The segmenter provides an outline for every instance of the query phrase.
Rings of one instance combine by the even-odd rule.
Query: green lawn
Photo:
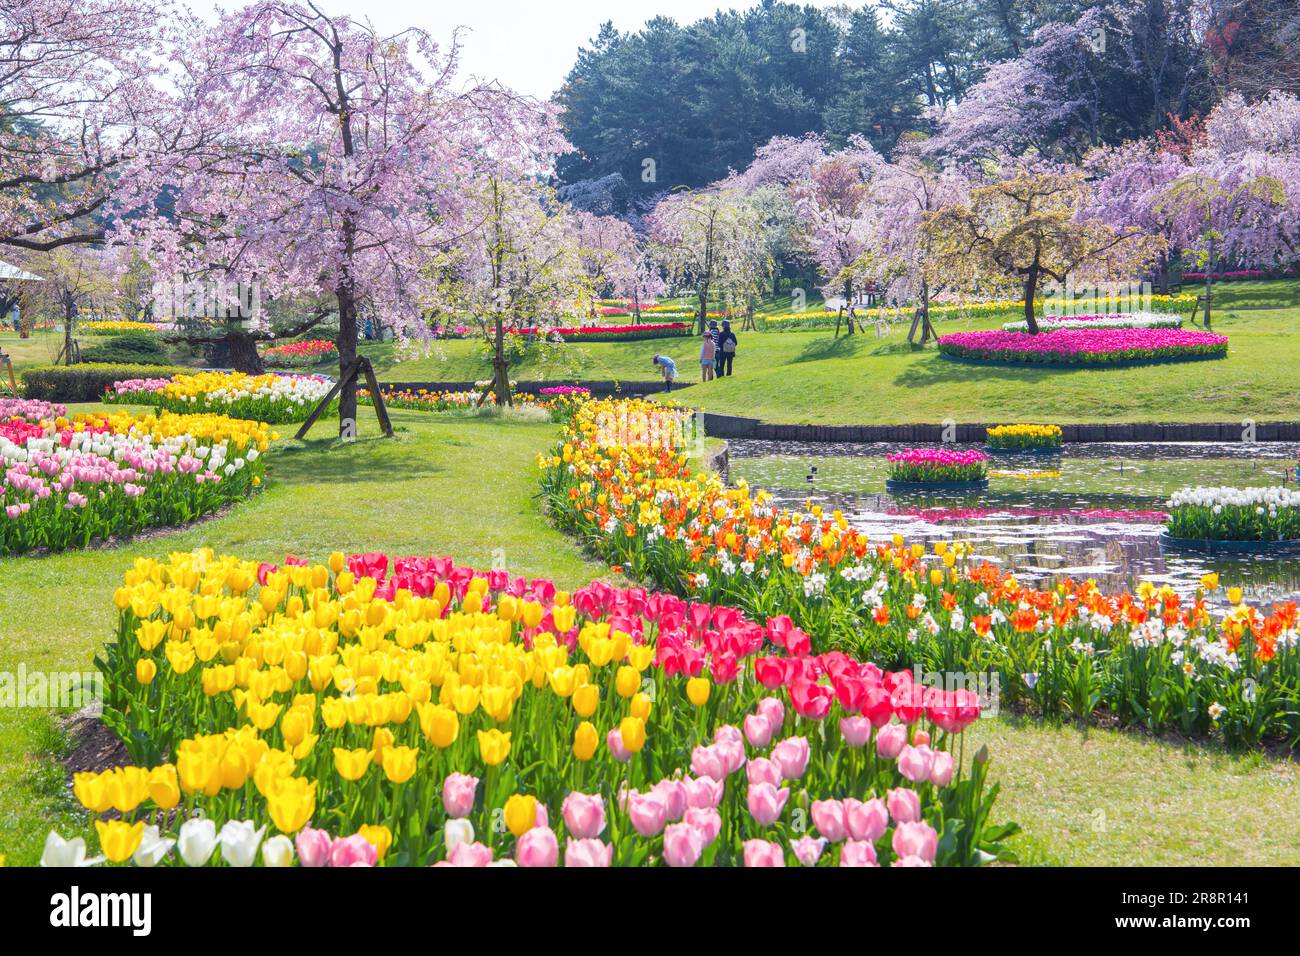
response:
[[[1106,370],[994,368],[961,364],[940,357],[932,346],[915,352],[906,342],[906,324],[895,325],[883,339],[874,332],[836,338],[829,332],[741,333],[733,377],[680,390],[680,400],[712,411],[749,416],[769,421],[826,424],[1043,420],[1057,423],[1107,421],[1285,420],[1295,416],[1294,400],[1300,377],[1300,348],[1293,340],[1300,328],[1300,281],[1228,283],[1217,287],[1214,329],[1230,337],[1229,357],[1224,360]],[[694,338],[566,346],[570,359],[548,369],[526,360],[511,369],[517,379],[580,377],[590,379],[652,380],[651,357],[660,351],[677,361],[681,383],[699,382],[698,345]],[[415,361],[397,362],[392,345],[369,346],[384,379],[391,381],[466,381],[489,375],[488,361],[471,341],[451,341],[437,345],[435,354]],[[939,332],[998,327],[1006,318],[939,323]]]
[[[397,441],[376,438],[373,420],[362,418],[362,440],[344,445],[331,440],[326,425],[306,444],[288,440],[272,451],[267,491],[232,512],[191,528],[111,549],[51,556],[0,559],[0,670],[87,670],[113,623],[112,592],[133,558],[204,546],[252,558],[278,561],[287,551],[319,560],[333,550],[453,555],[459,561],[486,566],[498,559],[520,573],[551,576],[568,588],[610,573],[543,522],[534,499],[535,454],[553,442],[555,425],[517,420],[457,418],[396,411]],[[977,722],[974,743],[989,742],[995,778],[1003,783],[997,818],[1018,820],[1027,832],[1015,844],[1026,862],[1072,864],[1154,863],[1219,864],[1300,862],[1294,835],[1300,831],[1300,770],[1295,763],[1253,755],[1239,758],[1116,732],[1046,727],[999,718]],[[48,756],[67,745],[44,712],[0,711],[0,850],[13,863],[33,863],[49,827],[79,832],[62,769]]]

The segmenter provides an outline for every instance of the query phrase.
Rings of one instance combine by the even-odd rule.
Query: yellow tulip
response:
[[[625,665],[620,667],[616,673],[615,688],[618,695],[623,698],[629,698],[636,693],[640,685],[640,673],[634,666]]]
[[[108,781],[105,775],[92,772],[78,772],[73,775],[74,794],[80,803],[87,809],[96,814],[102,814],[112,807],[112,799],[108,786]]]
[[[353,781],[359,780],[366,772],[372,762],[373,752],[366,748],[351,750],[338,747],[333,749],[335,769],[344,780]]]
[[[507,827],[516,838],[520,837],[534,827],[537,814],[537,801],[533,796],[516,794],[507,799],[504,810],[504,816]]]
[[[624,748],[632,753],[637,753],[643,748],[646,740],[646,732],[644,719],[633,716],[624,718],[620,723],[620,734]]]
[[[163,810],[169,810],[173,808],[179,803],[181,795],[175,766],[167,764],[154,768],[149,772],[147,784],[150,798],[156,806]]]
[[[580,717],[587,718],[592,716],[595,712],[599,703],[599,688],[593,684],[586,684],[574,690],[572,697],[572,702],[574,710]]]
[[[140,658],[136,664],[136,680],[142,685],[149,685],[154,679],[157,672],[157,666],[153,660],[148,658]]]
[[[1243,595],[1242,589],[1239,587],[1231,587],[1227,589],[1227,596],[1230,603],[1236,605],[1241,603]]]
[[[1218,589],[1219,585],[1219,574],[1216,572],[1205,574],[1200,580],[1203,588],[1208,591],[1213,591]]]
[[[305,778],[283,778],[267,797],[267,808],[275,825],[282,833],[292,834],[298,831],[311,819],[316,807],[316,783]]]
[[[695,677],[687,681],[686,690],[689,701],[696,707],[701,707],[708,701],[710,694],[710,681],[704,677]]]
[[[459,719],[454,709],[438,704],[422,704],[417,708],[422,732],[429,741],[439,748],[447,748],[457,739],[459,731]]]
[[[123,820],[101,821],[97,820],[95,824],[102,850],[109,860],[116,863],[123,862],[131,857],[139,846],[143,836],[145,825],[143,820],[130,825]]]
[[[480,754],[485,763],[489,766],[495,766],[501,764],[509,754],[511,743],[511,732],[504,733],[494,728],[486,731],[481,730],[477,732]]]
[[[382,860],[390,847],[392,842],[392,834],[388,827],[381,825],[362,825],[357,833],[375,847],[377,858]]]
[[[395,784],[403,784],[412,777],[416,769],[418,749],[402,746],[389,746],[383,750],[383,770],[389,781]]]
[[[577,759],[584,762],[591,760],[599,746],[599,735],[594,725],[587,721],[582,721],[575,731],[573,753]]]
[[[632,716],[644,721],[648,720],[653,707],[653,703],[650,697],[644,692],[640,692],[633,697],[630,703],[629,710]]]

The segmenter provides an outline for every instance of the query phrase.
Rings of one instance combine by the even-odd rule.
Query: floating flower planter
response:
[[[901,452],[887,456],[888,472],[885,488],[889,491],[957,491],[980,490],[988,486],[987,464],[990,456],[978,451],[961,452],[944,449],[907,449]]]
[[[986,452],[1004,454],[1008,453],[1053,454],[1061,452],[1063,442],[1063,434],[1061,428],[1055,425],[1023,424],[1013,424],[993,427],[986,429]]]
[[[1161,538],[1162,543],[1171,547],[1219,553],[1270,553],[1300,551],[1300,494],[1281,487],[1234,488],[1228,487],[1181,488],[1169,501],[1169,512]]]

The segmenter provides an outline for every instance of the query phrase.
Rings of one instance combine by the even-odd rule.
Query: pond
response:
[[[885,456],[906,446],[889,443],[813,443],[732,440],[730,479],[770,490],[781,504],[802,508],[807,500],[843,511],[851,523],[875,539],[902,533],[910,542],[970,541],[979,556],[1014,572],[1021,580],[1043,586],[1058,577],[1093,578],[1104,588],[1131,588],[1140,580],[1169,584],[1186,595],[1194,591],[1202,574],[1217,570],[1225,584],[1240,584],[1252,601],[1295,599],[1300,593],[1300,557],[1220,556],[1163,549],[1159,537],[1167,499],[1178,488],[1197,485],[1264,486],[1295,483],[1296,446],[1292,443],[1095,443],[1068,445],[1058,454],[992,454],[988,490],[971,493],[885,493]],[[951,450],[978,450],[980,446],[949,444]]]

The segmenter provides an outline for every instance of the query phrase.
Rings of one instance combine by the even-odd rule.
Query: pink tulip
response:
[[[715,745],[699,745],[693,749],[691,759],[691,769],[696,776],[702,778],[706,777],[720,782],[726,779],[728,773],[726,760],[719,746]]]
[[[443,784],[442,794],[444,809],[449,817],[460,818],[468,816],[473,810],[479,779],[473,776],[455,772],[448,775]]]
[[[805,836],[791,843],[791,847],[800,863],[805,866],[815,866],[823,853],[828,842],[826,838],[816,838],[809,836]]]
[[[934,864],[918,856],[907,856],[896,859],[892,864],[893,867],[930,867]]]
[[[610,867],[612,859],[612,845],[603,843],[595,839],[582,839],[580,840],[570,840],[565,846],[565,867],[584,867],[593,868]]]
[[[750,814],[760,826],[769,826],[779,819],[789,796],[789,788],[778,789],[773,783],[761,782],[749,785],[747,795],[747,804]]]
[[[735,772],[745,765],[747,758],[743,738],[734,738],[729,737],[714,744],[714,748],[718,753],[728,775]]]
[[[889,819],[885,802],[878,798],[874,798],[863,803],[854,799],[844,799],[845,820],[850,836],[855,840],[863,840],[873,842],[881,837],[887,828]]]
[[[886,759],[893,759],[897,757],[907,743],[907,731],[905,726],[901,724],[887,724],[878,731],[876,739],[876,749],[879,756]]]
[[[331,856],[332,840],[326,831],[322,829],[314,829],[307,827],[299,831],[295,838],[295,844],[300,864],[305,867],[323,867],[329,864]]]
[[[937,849],[937,833],[927,822],[900,823],[895,829],[891,844],[897,857],[915,856],[929,863],[933,863]]]
[[[629,761],[631,754],[626,748],[623,743],[620,730],[617,728],[612,728],[607,735],[607,747],[616,760],[623,762]]]
[[[330,850],[330,866],[338,868],[356,866],[374,866],[377,859],[376,847],[359,834],[333,839]]]
[[[779,844],[759,839],[753,839],[744,842],[743,849],[744,866],[753,868],[762,867],[785,867],[783,851]]]
[[[606,823],[603,799],[600,795],[585,795],[575,791],[568,794],[562,804],[562,815],[569,833],[574,837],[580,839],[594,838],[600,835]]]
[[[749,761],[746,770],[748,783],[752,786],[757,783],[766,782],[779,787],[783,780],[781,769],[775,762],[769,759],[759,757]]]
[[[724,782],[705,776],[696,778],[684,778],[682,782],[687,794],[688,806],[694,808],[716,808],[720,803],[725,790]]]
[[[701,834],[705,846],[711,845],[720,833],[722,825],[721,817],[718,811],[711,807],[692,807],[685,812],[684,822],[696,830]]]
[[[845,817],[845,809],[843,803],[837,800],[828,800],[824,801],[814,801],[811,806],[811,812],[813,823],[820,834],[832,842],[838,842],[844,839],[848,832]]]
[[[840,719],[840,732],[846,743],[853,747],[863,747],[869,742],[873,728],[870,719],[865,717],[845,717]]]
[[[449,866],[469,868],[486,868],[493,860],[493,854],[490,848],[481,843],[474,842],[472,843],[460,843],[451,852],[446,862]]]
[[[547,827],[536,827],[524,833],[518,840],[516,847],[516,861],[520,867],[555,867],[558,861],[559,850],[556,835]]]
[[[946,751],[937,751],[934,755],[934,761],[930,776],[930,782],[936,786],[941,787],[947,786],[953,778],[955,767],[952,755]]]
[[[872,843],[864,840],[852,840],[845,843],[841,851],[839,867],[878,867],[876,852]]]
[[[785,705],[781,700],[775,697],[764,697],[757,703],[757,713],[766,719],[771,726],[773,734],[777,732],[782,728],[785,714]]]
[[[693,867],[699,859],[706,844],[704,834],[688,823],[675,823],[667,827],[664,833],[663,848],[664,861],[671,867]]]
[[[904,788],[897,788],[888,792],[886,801],[890,817],[897,823],[906,823],[915,822],[921,819],[921,808],[919,796],[915,791]]]
[[[734,725],[722,725],[717,728],[714,735],[714,744],[726,744],[743,746],[744,738],[739,728]]]
[[[686,788],[680,780],[665,778],[657,783],[651,788],[651,792],[658,794],[664,798],[667,808],[667,820],[672,821],[680,820],[686,811],[688,804],[688,798]]]
[[[745,717],[743,724],[745,736],[751,746],[757,749],[763,749],[767,747],[773,735],[774,729],[766,717],[760,714],[752,714]]]
[[[810,750],[807,738],[803,737],[790,737],[778,743],[772,752],[771,758],[781,769],[782,774],[785,779],[798,779],[805,773],[810,759]]]
[[[905,778],[915,783],[929,780],[934,761],[934,752],[925,744],[918,746],[905,746],[897,759],[899,771]]]
[[[642,837],[655,837],[663,831],[667,820],[667,802],[662,795],[654,793],[640,794],[633,793],[629,795],[628,813],[633,826]]]

